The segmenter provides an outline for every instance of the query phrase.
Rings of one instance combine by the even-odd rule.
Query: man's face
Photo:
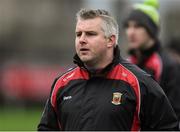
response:
[[[102,20],[99,18],[93,18],[95,19],[79,20],[77,21],[76,30],[76,34],[75,45],[76,51],[81,60],[85,63],[89,64],[93,64],[99,62],[97,61],[101,61],[106,53],[108,47],[107,46],[108,41],[102,29]]]
[[[132,49],[138,49],[146,47],[148,43],[151,39],[151,38],[148,33],[144,27],[140,26],[134,21],[130,21],[129,20],[128,25],[126,28],[125,33],[126,33],[129,44],[129,48]]]

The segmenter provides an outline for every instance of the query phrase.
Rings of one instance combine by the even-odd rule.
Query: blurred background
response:
[[[120,30],[119,45],[121,49],[122,56],[126,58],[127,42],[120,24],[126,15],[131,5],[136,2],[140,2],[142,0],[0,0],[0,130],[36,130],[37,124],[38,124],[47,98],[48,98],[52,83],[55,78],[63,73],[64,71],[73,66],[72,58],[75,53],[74,47],[75,31],[75,15],[78,10],[82,8],[99,8],[108,10],[117,19],[120,26]],[[159,0],[160,4],[160,8],[159,10],[161,21],[161,25],[160,38],[164,47],[165,47],[172,38],[180,38],[180,30],[179,26],[180,20],[180,0]]]

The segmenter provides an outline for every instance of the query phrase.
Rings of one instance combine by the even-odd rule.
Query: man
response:
[[[178,68],[178,70],[176,72],[177,85],[175,86],[177,86],[177,90],[179,90],[179,91],[175,91],[174,94],[175,95],[176,95],[174,99],[174,103],[175,101],[177,105],[178,103],[179,105],[176,106],[179,106],[175,112],[176,112],[179,120],[179,129],[180,127],[180,98],[179,94],[180,96],[180,39],[175,37],[176,38],[172,38],[169,40],[167,45],[166,48],[167,51],[177,64],[176,64]]]
[[[178,71],[177,64],[168,55],[161,47],[160,42],[158,39],[159,21],[159,15],[157,11],[158,5],[158,1],[156,0],[147,0],[142,4],[136,4],[134,5],[132,10],[125,20],[124,24],[125,30],[126,35],[129,43],[129,52],[130,56],[129,58],[130,62],[131,62],[137,65],[144,70],[153,76],[154,78],[160,85],[163,89],[170,101],[180,121],[180,101],[179,103],[180,97],[180,82],[177,81],[178,75]]]
[[[77,66],[56,79],[52,87],[51,95],[47,102],[39,125],[38,126],[38,130],[176,130],[177,126],[177,118],[167,98],[159,85],[148,75],[134,65],[127,62],[120,57],[119,53],[119,49],[117,45],[118,39],[118,26],[116,21],[111,17],[107,11],[103,10],[90,10],[82,9],[77,14],[77,21],[75,33],[76,33],[75,45],[77,53],[74,58],[74,61]]]

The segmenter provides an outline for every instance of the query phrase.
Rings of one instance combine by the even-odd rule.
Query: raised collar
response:
[[[105,68],[100,71],[98,71],[99,74],[105,73],[111,69],[111,68],[119,63],[120,55],[120,50],[118,46],[117,45],[114,49],[114,57],[112,62],[105,67]],[[95,74],[97,73],[97,71],[93,70],[90,70],[86,68],[84,64],[81,60],[77,54],[75,54],[73,58],[73,62],[80,67],[87,70],[89,72]]]

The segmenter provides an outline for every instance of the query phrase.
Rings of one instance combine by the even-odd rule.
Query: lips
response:
[[[81,48],[80,51],[89,51],[89,49],[85,48]]]
[[[130,37],[129,40],[131,42],[135,42],[136,40],[136,38],[134,37]]]
[[[85,55],[89,54],[89,51],[91,51],[87,48],[80,48],[80,51],[79,51],[81,55]]]

